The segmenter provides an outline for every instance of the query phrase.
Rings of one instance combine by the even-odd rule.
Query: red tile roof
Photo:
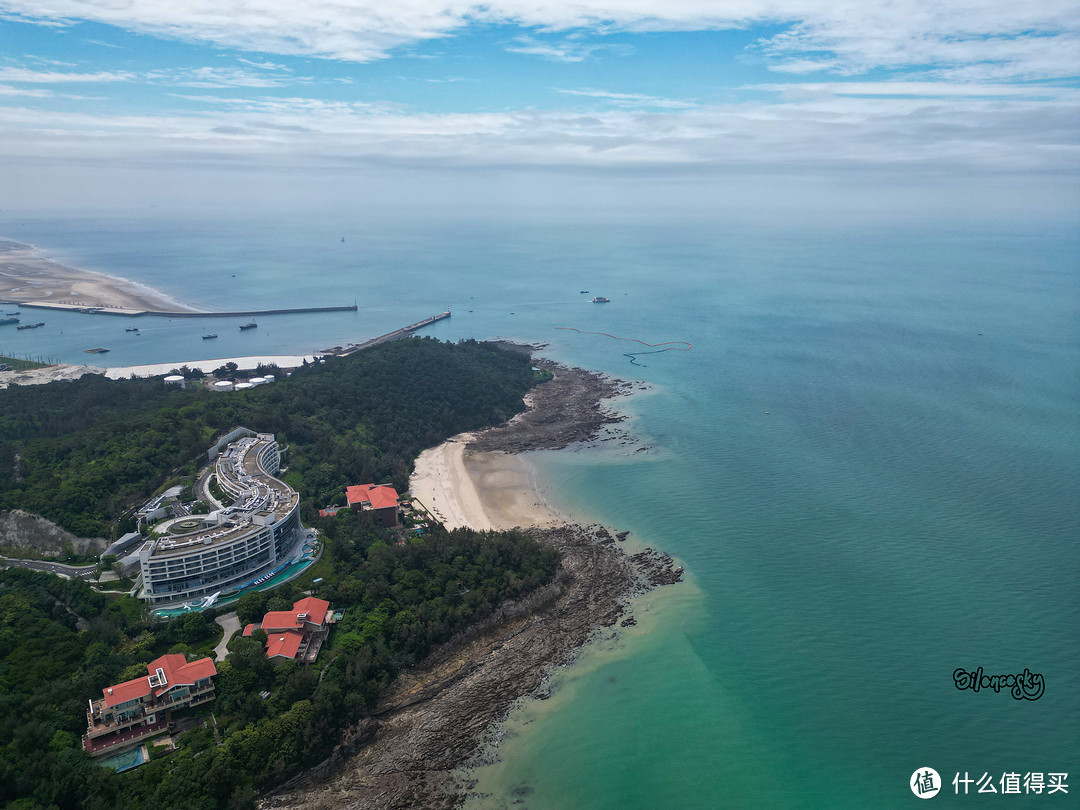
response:
[[[280,656],[291,659],[294,659],[304,636],[300,633],[295,631],[288,631],[281,633],[275,633],[269,636],[266,645],[266,653],[269,658]]]
[[[103,692],[106,707],[110,708],[129,701],[149,696],[153,692],[157,697],[175,686],[192,685],[197,681],[216,675],[216,667],[209,657],[190,662],[181,654],[172,654],[159,657],[147,665],[150,675],[156,675],[159,668],[165,674],[165,683],[157,687],[150,687],[150,676],[144,676],[107,688]]]
[[[250,623],[245,626],[242,633],[242,637],[250,637],[256,628],[256,623]]]
[[[112,707],[131,700],[149,696],[151,692],[148,675],[106,688],[103,692],[106,707]]]
[[[347,487],[346,494],[349,505],[369,502],[372,509],[398,508],[398,494],[392,485],[384,485],[367,484]]]
[[[155,674],[158,668],[162,669],[166,677],[166,683],[155,689],[155,695],[159,696],[176,686],[189,686],[200,680],[216,675],[216,668],[212,659],[208,657],[189,662],[183,654],[172,654],[159,657],[147,665],[151,675]]]
[[[262,627],[268,634],[272,632],[281,630],[298,629],[302,626],[303,622],[297,619],[297,611],[293,610],[285,611],[273,611],[265,614],[262,621]]]
[[[298,614],[308,614],[306,621],[320,626],[324,621],[330,605],[328,601],[309,596],[294,603],[293,610]]]
[[[292,610],[288,611],[271,611],[264,615],[261,628],[268,632],[296,629],[302,629],[305,623],[320,625],[324,622],[329,606],[328,601],[312,597],[307,597],[294,603]],[[303,620],[299,617],[307,613]]]

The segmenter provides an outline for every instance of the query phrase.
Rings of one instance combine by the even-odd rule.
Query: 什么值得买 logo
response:
[[[1042,697],[1045,689],[1045,682],[1042,674],[1032,672],[1027,668],[1019,674],[985,675],[982,666],[970,671],[963,668],[956,669],[953,673],[954,684],[958,690],[970,689],[977,692],[981,689],[990,689],[999,693],[1003,688],[1009,690],[1016,700],[1037,700]]]

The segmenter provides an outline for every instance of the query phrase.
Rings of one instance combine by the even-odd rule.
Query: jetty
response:
[[[380,336],[355,344],[350,344],[321,350],[320,354],[326,355],[345,356],[357,351],[369,348],[384,342],[407,336],[413,332],[437,322],[451,317],[451,311],[447,310],[415,323],[398,329]]]
[[[86,314],[98,314],[131,317],[149,316],[175,318],[210,318],[233,317],[252,317],[268,315],[274,315],[352,311],[358,311],[358,304],[335,306],[233,311],[154,310],[140,310],[115,307],[91,307],[79,305],[45,302],[28,302],[18,305],[22,308],[29,308],[74,311]]]

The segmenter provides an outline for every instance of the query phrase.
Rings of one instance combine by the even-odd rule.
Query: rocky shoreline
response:
[[[531,535],[561,551],[560,568],[553,582],[517,602],[503,605],[498,614],[432,653],[424,662],[396,678],[374,714],[349,730],[343,742],[327,761],[301,774],[262,801],[261,807],[312,810],[335,808],[459,808],[473,786],[459,775],[461,767],[477,764],[489,736],[521,696],[542,696],[550,669],[570,663],[590,640],[610,637],[637,623],[629,609],[629,599],[650,589],[680,581],[682,572],[668,555],[649,549],[628,556],[620,546],[628,532],[613,534],[603,526],[568,526],[530,530]],[[514,452],[562,447],[594,439],[602,428],[622,418],[604,409],[602,402],[627,391],[633,384],[539,360],[536,365],[552,370],[557,378],[534,389],[526,412],[508,423],[476,435],[468,452]]]

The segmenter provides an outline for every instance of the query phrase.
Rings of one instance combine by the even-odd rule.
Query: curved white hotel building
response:
[[[281,456],[273,434],[258,434],[231,442],[213,462],[219,488],[235,500],[232,505],[206,515],[174,518],[154,526],[154,536],[138,550],[142,579],[141,597],[154,605],[185,601],[234,590],[271,571],[296,555],[302,546],[298,493],[275,477],[279,470]]]

